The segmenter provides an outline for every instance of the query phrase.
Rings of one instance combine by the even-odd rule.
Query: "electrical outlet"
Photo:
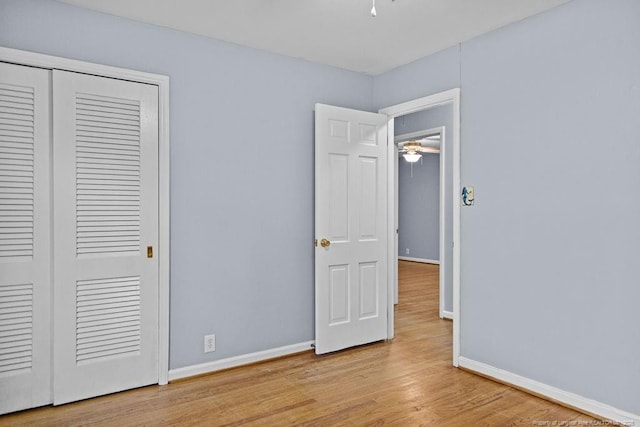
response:
[[[409,248],[405,248],[405,254],[408,255],[410,254],[410,250]]]
[[[208,335],[204,336],[204,352],[206,353],[215,351],[215,334],[211,334],[213,335]]]

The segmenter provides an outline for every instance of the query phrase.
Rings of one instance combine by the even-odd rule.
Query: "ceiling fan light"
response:
[[[414,153],[407,153],[403,154],[404,159],[408,162],[410,163],[414,163],[418,161],[421,157],[421,154],[413,152]]]

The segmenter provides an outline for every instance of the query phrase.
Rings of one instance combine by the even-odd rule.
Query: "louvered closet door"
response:
[[[54,405],[158,382],[158,257],[147,258],[147,245],[158,251],[158,108],[157,87],[148,85],[53,70],[54,139],[53,144],[54,172]]]
[[[0,414],[51,403],[50,359],[50,233],[49,164],[50,160],[49,117],[49,71],[39,69],[0,63]]]

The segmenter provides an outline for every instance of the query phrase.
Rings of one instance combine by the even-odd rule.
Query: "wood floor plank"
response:
[[[260,426],[430,426],[531,426],[534,421],[593,421],[588,416],[479,376],[452,367],[452,321],[438,319],[438,266],[402,261],[400,265],[399,303],[396,307],[396,338],[389,342],[380,342],[328,355],[318,356],[308,352],[267,362],[174,382],[166,386],[152,386],[56,407],[46,407],[0,416],[0,426],[17,425],[49,426],[112,425],[118,426],[151,425],[190,426],[196,425],[223,426],[255,425]]]

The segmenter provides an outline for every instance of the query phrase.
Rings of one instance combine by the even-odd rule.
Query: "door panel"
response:
[[[359,314],[361,320],[368,318],[376,318],[379,314],[379,302],[378,304],[379,284],[377,266],[377,262],[369,262],[367,263],[360,263],[359,267],[360,269],[360,309]]]
[[[351,317],[350,314],[350,306],[349,299],[350,295],[349,276],[349,265],[334,265],[329,267],[330,274],[329,278],[330,306],[330,312],[329,325],[332,326],[349,322]]]
[[[316,109],[315,173],[316,191],[316,237],[321,244],[323,238],[331,242],[327,247],[320,245],[316,248],[316,353],[320,354],[375,341],[385,339],[387,332],[387,252],[386,229],[387,207],[387,173],[386,126],[388,118],[383,115],[317,104]]]
[[[347,186],[343,185],[348,181],[348,156],[341,154],[329,153],[329,169],[328,173],[330,182],[329,194],[329,198],[328,202],[330,207],[330,220],[329,229],[327,234],[331,241],[337,242],[339,241],[343,242],[348,240],[348,229],[349,225],[348,214],[348,208],[349,204]]]
[[[376,209],[378,192],[377,186],[378,182],[377,176],[378,172],[378,167],[377,158],[359,156],[358,160],[359,172],[359,185],[360,183],[358,202],[359,224],[359,230],[358,237],[360,241],[367,240],[375,240],[378,238],[377,233],[377,215],[378,213]]]
[[[49,70],[0,63],[0,414],[51,403],[50,340],[50,195],[49,188],[50,176],[49,105],[50,101]]]
[[[153,86],[61,71],[53,71],[54,122],[65,126],[54,126],[54,287],[54,403],[58,404],[154,383],[158,381],[158,257],[147,258],[147,245],[157,248],[158,236],[158,109],[157,88]]]

